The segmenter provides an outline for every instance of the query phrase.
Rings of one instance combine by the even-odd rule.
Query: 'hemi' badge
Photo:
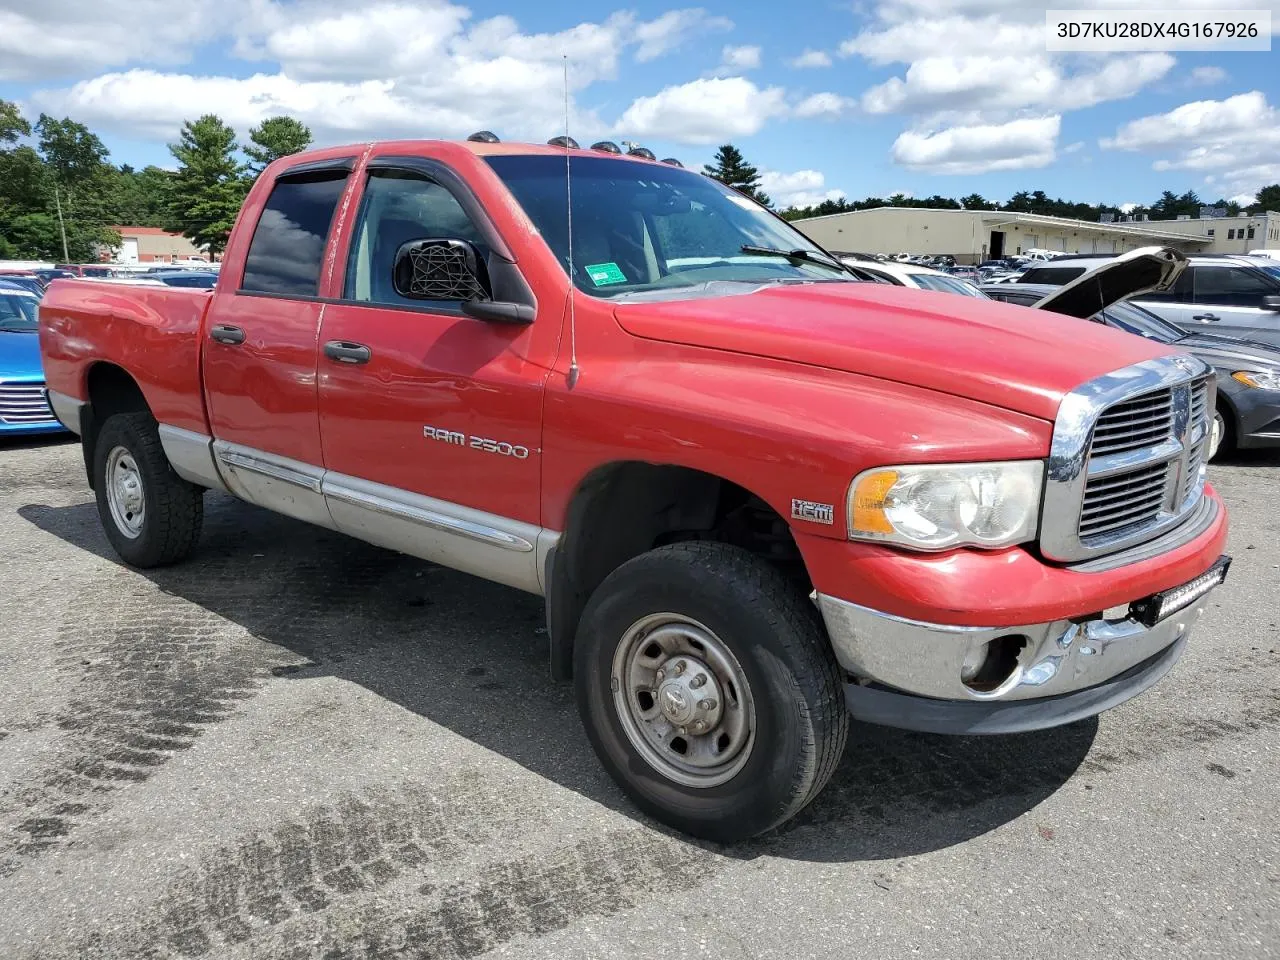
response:
[[[803,520],[831,526],[834,522],[834,509],[833,505],[792,498],[791,505],[791,514],[793,519]]]

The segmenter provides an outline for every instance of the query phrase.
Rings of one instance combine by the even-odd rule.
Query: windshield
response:
[[[571,158],[573,264],[569,262],[566,189],[566,163],[564,157],[524,155],[485,158],[524,209],[561,263],[567,266],[576,286],[591,296],[609,298],[655,292],[708,295],[707,285],[721,280],[751,283],[835,280],[858,282],[840,267],[761,251],[802,251],[821,261],[832,259],[803,235],[752,201],[708,177],[669,165],[590,157]]]
[[[1107,320],[1124,331],[1166,344],[1177,342],[1185,337],[1185,333],[1180,329],[1146,310],[1131,303],[1119,302],[1106,308],[1103,313]]]
[[[1267,265],[1258,268],[1263,272],[1275,280],[1280,280],[1280,265]]]
[[[975,286],[967,281],[956,277],[927,274],[913,274],[910,279],[921,288],[943,292],[987,299],[988,297]]]
[[[0,292],[0,332],[35,332],[37,328],[37,299],[27,295]]]

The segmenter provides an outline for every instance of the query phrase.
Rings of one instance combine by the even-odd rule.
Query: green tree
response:
[[[274,160],[305,150],[312,141],[312,134],[307,126],[294,118],[285,115],[267,119],[250,131],[250,144],[246,144],[243,152],[251,159],[250,174],[255,177]]]
[[[987,200],[977,192],[964,197],[960,198],[960,203],[964,209],[971,210],[995,210],[998,206],[993,202]]]
[[[10,101],[0,99],[0,144],[14,143],[19,137],[31,135],[31,126],[18,110],[17,105]]]
[[[713,164],[704,165],[704,173],[767,207],[772,206],[772,200],[759,188],[760,174],[756,167],[746,162],[740,151],[731,144],[725,144],[718,149]]]
[[[1280,211],[1280,183],[1264,186],[1258,192],[1253,203],[1247,206],[1247,210],[1251,215],[1267,211]]]
[[[166,229],[181,233],[198,246],[207,248],[215,254],[222,251],[248,187],[243,168],[234,157],[238,147],[234,131],[218,117],[210,114],[184,123],[178,143],[168,145],[179,166],[170,183],[168,213]]]

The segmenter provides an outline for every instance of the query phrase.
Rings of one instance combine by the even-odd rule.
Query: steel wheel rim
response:
[[[756,723],[754,704],[745,673],[728,646],[704,625],[683,615],[663,611],[640,619],[624,632],[612,658],[611,683],[614,706],[628,741],[652,768],[671,781],[692,788],[710,788],[725,783],[739,773],[752,753]]]
[[[1221,413],[1217,411],[1212,424],[1211,431],[1209,457],[1211,458],[1216,455],[1220,446],[1225,430],[1225,419]]]
[[[116,446],[108,455],[104,480],[106,487],[105,493],[112,518],[118,530],[129,539],[135,539],[140,536],[145,518],[145,492],[141,475],[133,455],[124,446]]]

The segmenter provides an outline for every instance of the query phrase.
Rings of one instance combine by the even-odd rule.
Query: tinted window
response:
[[[1195,302],[1229,306],[1260,307],[1263,296],[1276,293],[1275,286],[1260,272],[1249,269],[1225,266],[1203,266],[1194,268]]]
[[[1019,282],[1055,285],[1062,285],[1075,279],[1085,272],[1085,268],[1081,266],[1075,267],[1055,267],[1031,268],[1019,278]]]
[[[402,297],[394,290],[393,269],[397,251],[405,242],[427,239],[462,239],[477,245],[482,259],[489,253],[478,231],[454,196],[443,186],[418,174],[398,171],[377,171],[370,175],[362,201],[361,221],[352,246],[345,287],[345,298],[359,301],[423,306],[422,301]]]
[[[316,296],[324,249],[335,209],[345,185],[346,173],[342,172],[283,179],[276,183],[256,227],[247,258],[241,290],[299,296]]]
[[[1146,301],[1188,303],[1192,302],[1192,279],[1195,268],[1189,266],[1182,271],[1171,290],[1164,292],[1149,292],[1138,295],[1137,300]]]
[[[6,294],[0,291],[0,332],[35,332],[37,328],[37,299],[25,294]]]

